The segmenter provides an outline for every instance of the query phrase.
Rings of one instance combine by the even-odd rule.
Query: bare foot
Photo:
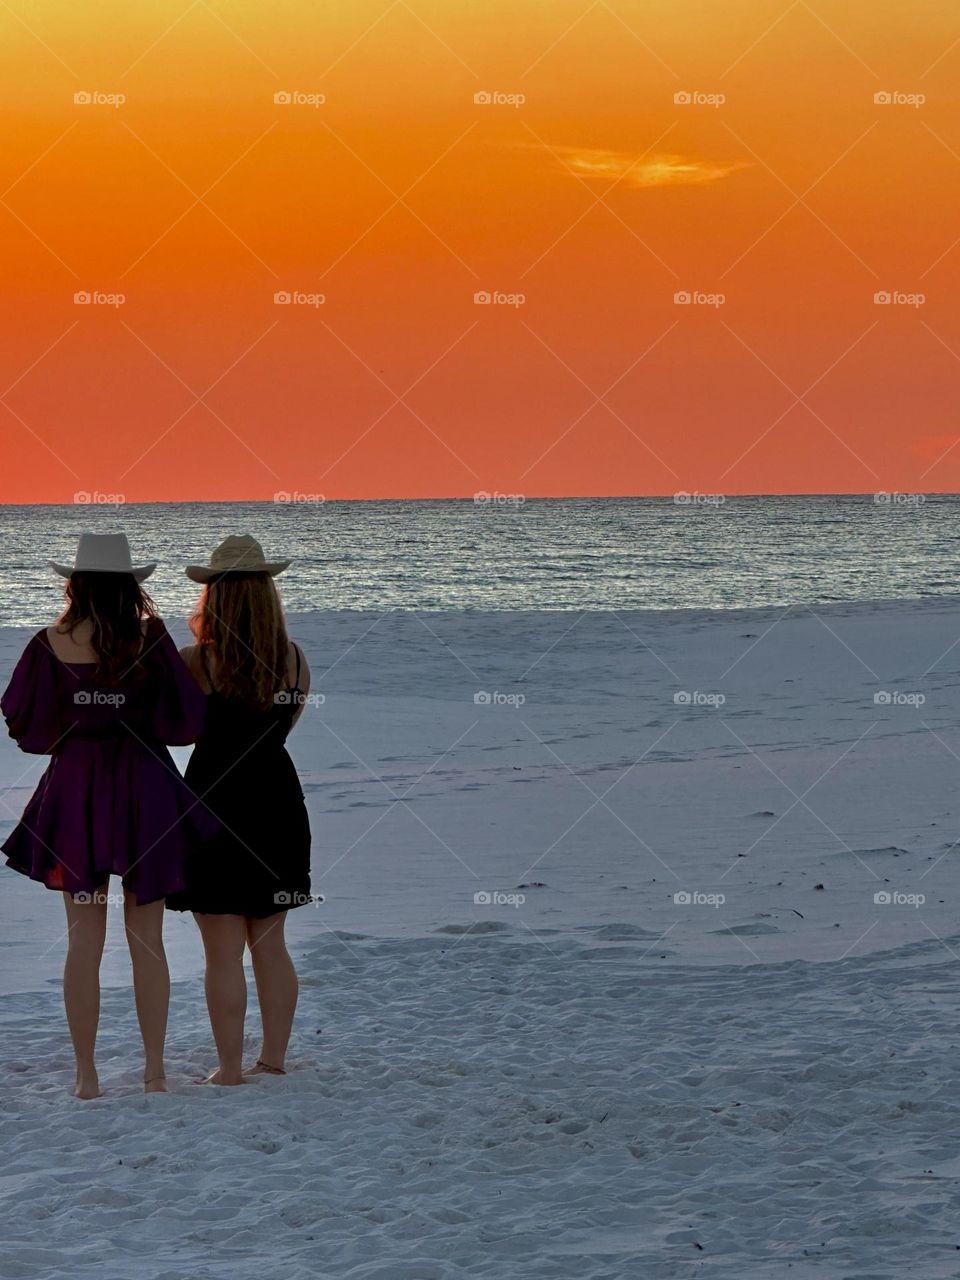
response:
[[[224,1073],[222,1068],[218,1068],[201,1083],[210,1084],[214,1084],[224,1086],[238,1086],[246,1083],[241,1073]]]
[[[92,1100],[103,1095],[96,1072],[82,1074],[78,1073],[73,1096],[81,1100]]]
[[[248,1076],[265,1075],[281,1076],[286,1074],[286,1070],[282,1067],[275,1066],[259,1060],[254,1066],[246,1069],[243,1074]]]
[[[159,1076],[144,1081],[144,1090],[145,1094],[160,1093],[167,1093],[168,1090],[165,1076]]]

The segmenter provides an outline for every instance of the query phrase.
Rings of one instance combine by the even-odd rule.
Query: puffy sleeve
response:
[[[206,704],[205,697],[180,655],[173,641],[162,622],[157,622],[158,632],[152,637],[154,654],[159,671],[159,686],[158,695],[152,709],[152,729],[160,741],[168,745],[186,745],[195,742],[202,730]]]
[[[69,728],[69,724],[64,723],[62,703],[58,687],[55,659],[38,632],[29,642],[16,665],[8,685],[0,700],[0,707],[10,735],[24,752],[35,754],[50,754]]]

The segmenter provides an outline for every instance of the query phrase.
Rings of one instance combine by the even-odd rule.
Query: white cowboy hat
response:
[[[144,580],[156,569],[157,561],[135,567],[132,562],[129,544],[125,534],[100,534],[85,532],[80,534],[74,563],[72,567],[51,561],[47,562],[57,573],[66,578],[78,572],[131,574],[138,583]]]
[[[274,576],[284,571],[290,564],[291,560],[267,561],[260,543],[249,534],[228,536],[211,554],[209,565],[188,565],[185,570],[186,575],[195,582],[206,583],[227,573],[264,573]]]

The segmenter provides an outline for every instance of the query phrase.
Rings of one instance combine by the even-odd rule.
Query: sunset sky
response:
[[[960,13],[954,0],[727,0],[508,0],[98,0],[5,0],[0,6],[0,57],[6,125],[0,158],[2,298],[0,354],[0,501],[69,503],[77,491],[121,494],[127,501],[264,498],[286,490],[335,498],[466,496],[481,490],[538,495],[960,490]]]

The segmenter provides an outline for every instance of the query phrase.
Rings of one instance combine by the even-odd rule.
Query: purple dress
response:
[[[186,851],[215,833],[220,826],[184,782],[164,744],[184,745],[195,741],[202,728],[206,700],[179,655],[162,622],[151,619],[139,663],[115,685],[97,674],[95,663],[65,663],[54,654],[45,630],[36,633],[25,648],[0,703],[10,734],[25,752],[52,757],[18,824],[2,845],[9,866],[54,890],[91,893],[115,873],[142,905],[183,889]]]

